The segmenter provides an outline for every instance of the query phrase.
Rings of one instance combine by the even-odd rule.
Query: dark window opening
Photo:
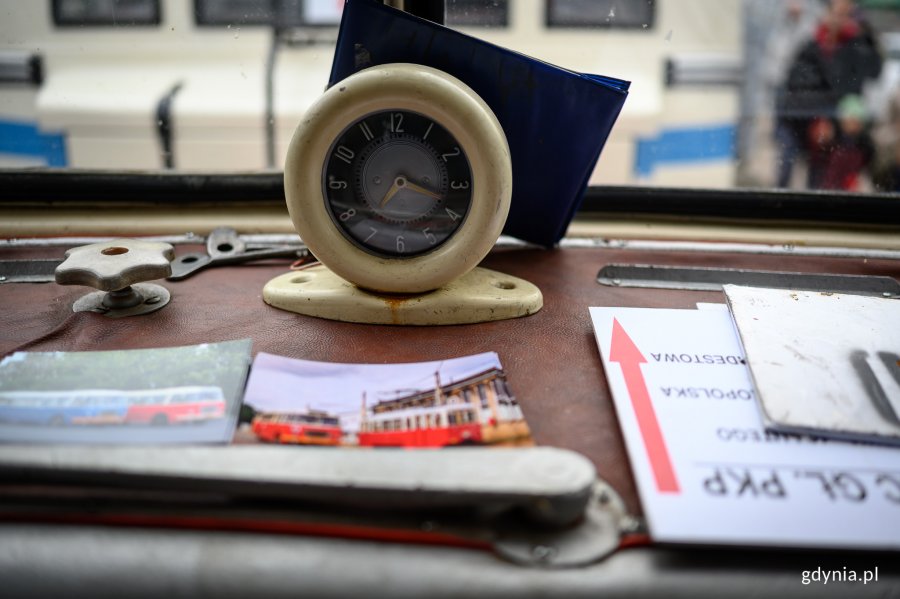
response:
[[[52,0],[52,13],[54,25],[61,27],[101,26],[113,27],[128,26],[146,26],[159,25],[161,21],[161,12],[159,0]]]
[[[450,26],[500,28],[509,26],[509,0],[448,0],[446,7],[446,24]]]
[[[217,27],[274,26],[281,29],[324,26],[329,27],[338,26],[340,19],[340,5],[332,0],[194,0],[194,14],[197,25]]]
[[[655,8],[655,0],[547,0],[546,11],[546,25],[551,28],[571,28],[652,29],[654,24]]]

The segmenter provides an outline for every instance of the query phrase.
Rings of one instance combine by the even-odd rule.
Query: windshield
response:
[[[629,97],[588,183],[592,184],[671,187],[825,189],[876,193],[900,190],[900,0],[447,0],[444,23],[469,34],[572,70],[632,81]],[[42,167],[136,171],[240,173],[280,171],[293,130],[327,83],[343,4],[335,0],[0,0],[0,168]]]

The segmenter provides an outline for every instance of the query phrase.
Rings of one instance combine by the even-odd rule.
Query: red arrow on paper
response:
[[[680,493],[679,487],[669,455],[647,388],[640,365],[647,362],[640,351],[618,321],[614,318],[610,349],[609,360],[620,364],[628,393],[630,397],[639,429],[641,433],[655,479],[658,491],[662,493]]]

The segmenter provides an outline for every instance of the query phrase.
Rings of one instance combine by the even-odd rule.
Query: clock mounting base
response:
[[[322,264],[278,276],[267,283],[263,290],[263,299],[273,307],[310,316],[341,321],[374,324],[415,325],[425,326],[430,325],[467,324],[509,319],[533,314],[541,309],[543,303],[541,291],[528,281],[484,268],[477,267],[440,288],[430,292],[406,295],[378,293],[364,290],[339,277]]]

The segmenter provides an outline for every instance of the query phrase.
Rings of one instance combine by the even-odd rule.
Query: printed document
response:
[[[651,534],[656,542],[847,548],[900,548],[900,449],[765,431],[751,380],[729,311],[722,309],[687,310],[627,308],[590,308],[594,330]]]

